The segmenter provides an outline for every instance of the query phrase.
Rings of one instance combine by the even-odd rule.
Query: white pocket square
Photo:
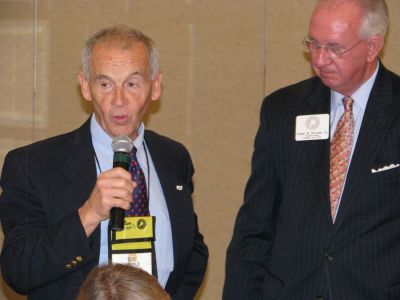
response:
[[[389,164],[391,165],[387,165],[377,169],[371,169],[371,173],[375,173],[385,171],[396,168],[400,166],[400,164]]]
[[[183,190],[183,186],[181,185],[176,185],[176,189],[179,191],[182,191]]]

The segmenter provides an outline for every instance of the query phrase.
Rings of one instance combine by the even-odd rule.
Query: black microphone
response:
[[[133,141],[127,136],[118,136],[113,139],[112,144],[112,148],[114,153],[113,160],[113,168],[117,167],[121,167],[128,171],[130,162],[130,153],[133,147]],[[112,230],[116,231],[120,231],[124,229],[125,210],[121,208],[117,207],[113,207],[110,212],[110,216],[109,227]]]

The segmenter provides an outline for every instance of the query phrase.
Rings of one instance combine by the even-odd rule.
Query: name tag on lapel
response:
[[[312,115],[302,115],[296,117],[295,140],[298,141],[321,140],[329,138],[329,114],[316,114]]]

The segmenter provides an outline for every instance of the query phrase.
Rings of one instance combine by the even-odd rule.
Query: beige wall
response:
[[[163,94],[159,104],[151,108],[152,113],[146,121],[147,127],[183,142],[190,150],[196,168],[194,200],[200,226],[210,250],[209,268],[199,299],[220,299],[224,276],[225,251],[231,236],[235,217],[242,200],[243,189],[249,173],[253,139],[258,123],[258,113],[263,96],[278,88],[310,76],[310,68],[303,54],[302,40],[306,34],[309,15],[313,6],[314,0],[218,0],[47,0],[0,0],[0,156],[0,169],[5,154],[9,149],[76,128],[88,117],[88,107],[80,97],[76,77],[80,62],[80,50],[85,39],[101,27],[119,22],[140,29],[155,40],[161,53],[161,62],[164,73]],[[397,39],[400,33],[400,0],[388,0],[392,17],[392,23],[383,60],[386,66],[400,74],[400,64],[396,61],[400,53],[400,46]],[[2,283],[0,290],[0,299],[20,299]]]

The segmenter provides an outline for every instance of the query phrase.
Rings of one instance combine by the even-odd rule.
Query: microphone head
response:
[[[118,136],[114,138],[112,142],[112,146],[113,152],[123,152],[130,153],[133,147],[133,143],[132,139],[127,136]]]

